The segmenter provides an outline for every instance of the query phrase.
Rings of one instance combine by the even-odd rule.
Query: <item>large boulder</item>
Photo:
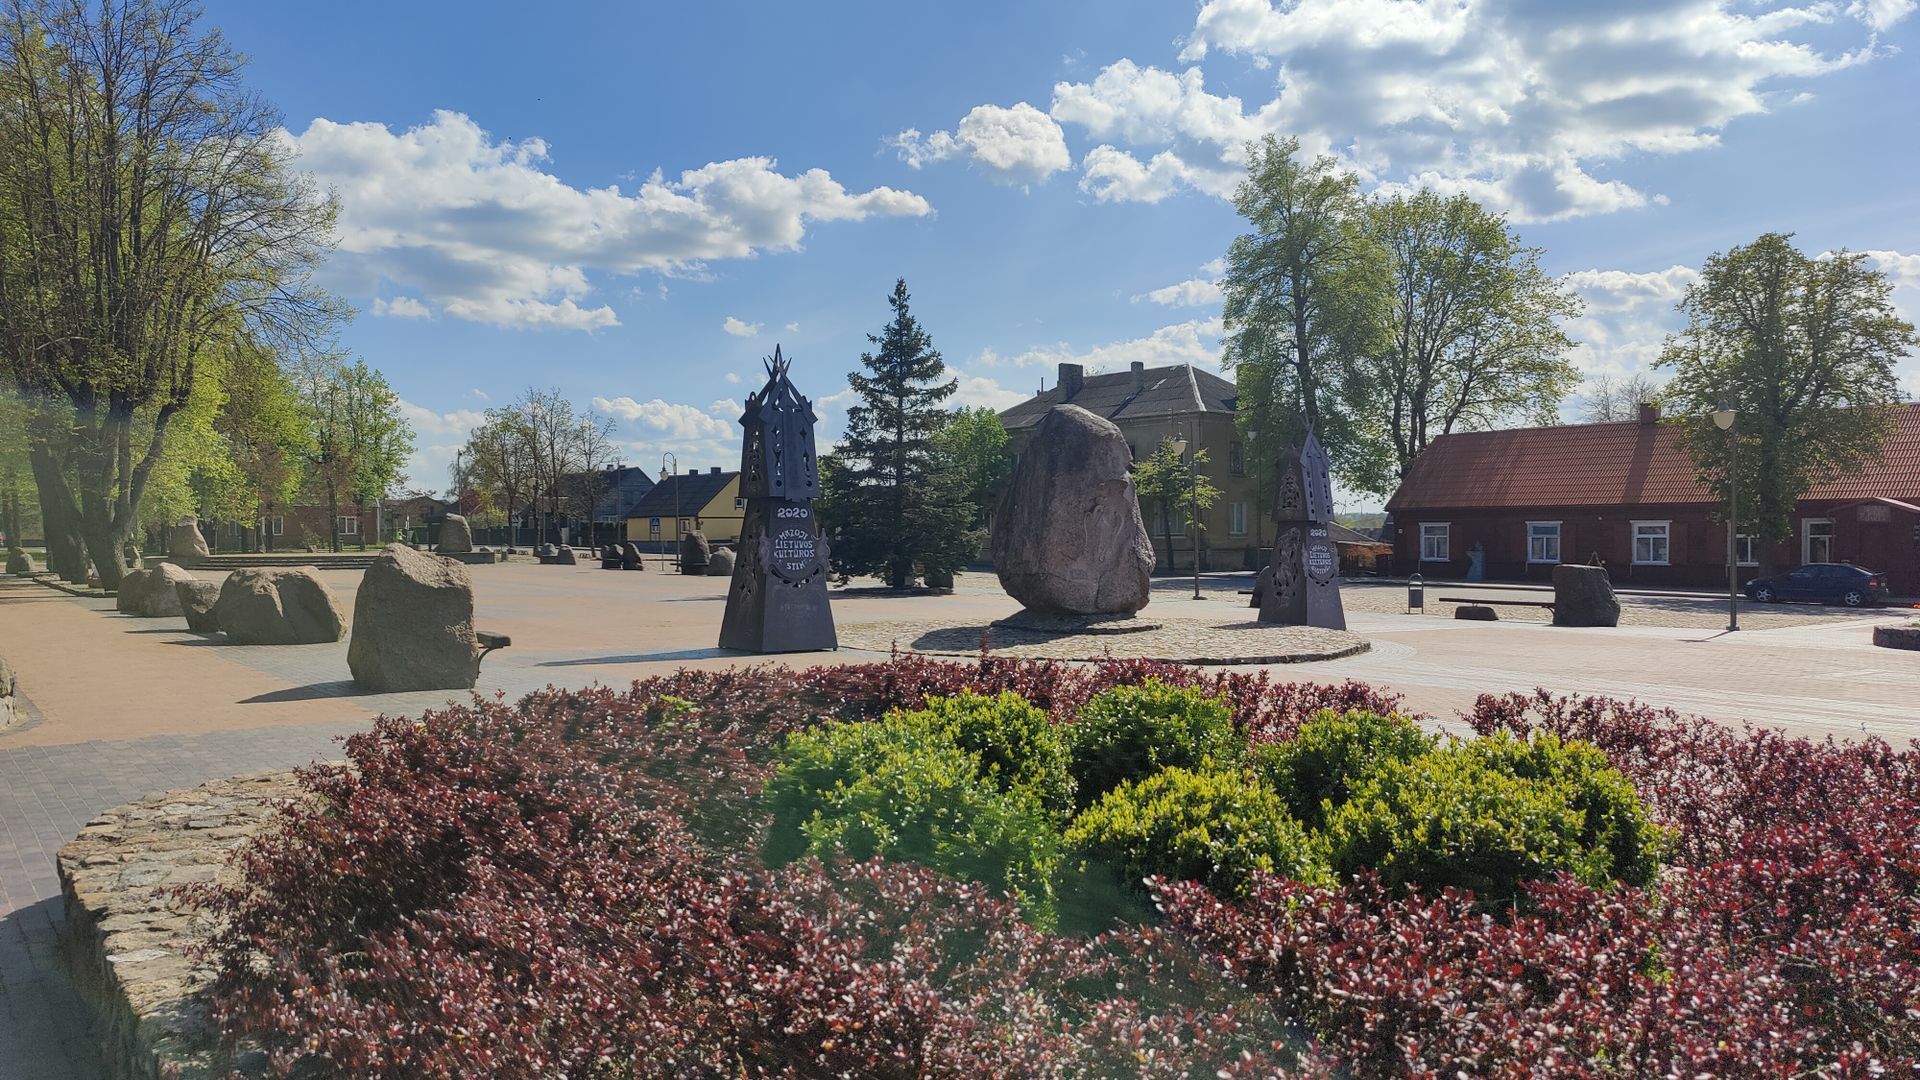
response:
[[[6,567],[7,572],[13,574],[30,574],[34,572],[34,565],[32,559],[24,550],[17,548],[9,549]]]
[[[0,657],[0,731],[3,731],[18,718],[18,710],[16,700],[16,683],[13,671],[4,657]]]
[[[618,545],[609,545],[601,549],[600,558],[602,569],[613,570],[621,569],[624,555],[622,548]]]
[[[1621,609],[1605,567],[1571,564],[1554,565],[1552,576],[1554,591],[1553,625],[1569,627],[1613,627],[1618,625]]]
[[[176,582],[174,587],[180,610],[186,621],[189,630],[198,633],[211,633],[220,629],[215,610],[221,587],[213,582],[196,579]]]
[[[709,543],[701,531],[694,530],[682,535],[679,545],[679,559],[682,573],[689,575],[704,575],[711,555]]]
[[[116,611],[123,614],[138,615],[146,592],[149,587],[149,572],[144,570],[130,570],[122,573],[121,578],[115,590]]]
[[[706,576],[723,577],[731,577],[734,571],[735,563],[735,555],[731,549],[723,547],[713,549],[710,553],[706,571]]]
[[[168,558],[175,561],[191,561],[209,556],[210,552],[206,541],[198,528],[197,522],[192,516],[184,516],[170,529],[168,541]]]
[[[132,613],[142,617],[180,617],[183,613],[176,586],[181,583],[195,581],[193,575],[181,567],[169,562],[161,562],[151,570],[136,572],[141,575],[142,583],[137,593]]]
[[[463,564],[394,544],[384,549],[365,573],[356,595],[348,662],[354,681],[365,689],[381,691],[468,689],[476,684],[480,659],[473,622],[474,602],[472,580]]]
[[[558,550],[555,557],[557,565],[578,565],[578,557],[572,546],[562,545]]]
[[[622,570],[644,570],[644,561],[640,550],[635,542],[627,541],[623,547]]]
[[[439,530],[436,550],[442,553],[456,554],[473,552],[472,531],[469,522],[464,516],[450,513],[445,516]]]
[[[1052,614],[1135,613],[1149,602],[1153,554],[1130,473],[1131,456],[1125,438],[1114,424],[1074,405],[1054,406],[1036,426],[1001,503],[993,525],[991,551],[997,575],[1006,591],[1031,611]]]
[[[215,617],[231,643],[253,645],[309,644],[339,641],[346,630],[343,610],[312,566],[287,568],[245,568],[234,571],[223,585],[215,606]]]

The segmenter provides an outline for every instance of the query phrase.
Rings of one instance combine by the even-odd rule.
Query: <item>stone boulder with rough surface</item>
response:
[[[694,530],[682,535],[679,544],[679,559],[682,573],[689,575],[704,575],[711,556],[709,543],[701,531]]]
[[[436,550],[442,553],[468,553],[473,551],[472,531],[468,521],[464,516],[456,514],[447,514],[439,528]]]
[[[138,615],[146,592],[149,587],[149,572],[144,570],[130,570],[122,573],[121,578],[115,590],[116,611],[123,614]]]
[[[189,630],[198,633],[210,633],[220,630],[214,608],[220,593],[220,586],[213,582],[195,579],[176,582],[174,586],[181,614],[185,618]]]
[[[347,660],[355,683],[366,689],[382,692],[472,688],[478,678],[479,658],[473,621],[474,609],[473,585],[467,569],[456,561],[417,552],[397,543],[384,549],[364,575],[357,594]]]
[[[168,541],[168,558],[175,561],[194,560],[207,557],[210,553],[206,540],[199,530],[196,520],[190,516],[184,516],[170,529]]]
[[[340,605],[313,567],[245,568],[234,571],[222,586],[215,608],[215,618],[231,643],[251,645],[311,644],[338,641],[345,633],[345,619]]]
[[[562,545],[556,553],[556,565],[578,565],[578,559],[576,551],[570,546]]]
[[[6,566],[7,572],[13,574],[30,574],[34,572],[34,565],[32,559],[24,550],[17,548],[9,549]]]
[[[991,558],[1004,589],[1031,611],[1052,614],[1134,613],[1149,603],[1153,554],[1130,473],[1131,456],[1124,436],[1114,424],[1074,405],[1053,407],[1036,426],[1000,504],[992,532]]]
[[[1618,625],[1621,613],[1621,606],[1611,586],[1605,567],[1569,564],[1560,564],[1553,567],[1554,600],[1553,625],[1569,627],[1613,627]]]
[[[717,547],[710,552],[709,559],[706,570],[706,575],[716,577],[729,577],[733,574],[735,565],[735,555],[731,549],[723,547]]]
[[[0,657],[0,731],[3,731],[18,718],[18,709],[16,701],[16,683],[13,671],[4,657]]]
[[[162,562],[150,570],[140,571],[143,583],[137,594],[132,614],[142,617],[177,617],[183,614],[176,586],[181,583],[196,580],[190,572],[170,562]]]

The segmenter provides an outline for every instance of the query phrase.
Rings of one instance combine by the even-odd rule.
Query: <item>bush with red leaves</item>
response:
[[[1021,694],[1064,722],[1097,691],[1154,678],[1227,696],[1239,727],[1257,742],[1282,742],[1319,709],[1391,711],[1398,702],[1361,686],[1312,687],[1141,662],[1079,667],[1009,659],[957,665],[909,657],[856,667],[686,672],[616,691],[551,692],[380,722],[348,742],[349,768],[310,771],[315,800],[240,853],[245,885],[199,893],[220,916],[213,1006],[231,1045],[260,1047],[274,1075],[378,1077],[897,1076],[1373,1076],[1912,1075],[1920,1056],[1920,750],[1784,739],[1614,702],[1484,698],[1469,718],[1480,732],[1545,730],[1598,745],[1674,835],[1675,863],[1646,891],[1544,881],[1517,910],[1489,913],[1465,893],[1393,895],[1368,877],[1331,889],[1256,877],[1246,899],[1227,903],[1194,884],[1154,883],[1165,925],[1087,939],[1039,933],[983,888],[886,862],[765,870],[751,854],[766,824],[758,794],[779,740],[824,718],[869,719],[964,689]]]

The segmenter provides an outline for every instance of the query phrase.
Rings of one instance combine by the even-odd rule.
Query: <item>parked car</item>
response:
[[[1884,603],[1891,597],[1886,576],[1851,564],[1822,563],[1805,565],[1787,573],[1752,580],[1745,585],[1746,595],[1755,601],[1766,603],[1797,600],[1841,604],[1851,607]]]

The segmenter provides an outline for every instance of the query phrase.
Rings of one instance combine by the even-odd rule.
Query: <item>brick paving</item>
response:
[[[0,649],[19,673],[25,720],[0,734],[0,1080],[95,1080],[102,1074],[85,1011],[56,953],[64,920],[53,856],[94,814],[158,790],[191,786],[207,779],[339,756],[337,738],[363,728],[374,713],[415,713],[447,699],[446,693],[364,695],[348,684],[344,645],[235,648],[186,632],[180,619],[137,620],[113,614],[109,602],[71,597],[19,579],[0,578]],[[1706,626],[1629,626],[1603,631],[1563,630],[1519,622],[1467,623],[1374,610],[1404,590],[1375,586],[1349,589],[1350,625],[1374,646],[1359,657],[1276,669],[1285,679],[1361,678],[1406,694],[1410,705],[1445,720],[1485,691],[1553,690],[1636,697],[1733,722],[1750,719],[1810,735],[1874,733],[1902,743],[1920,732],[1920,669],[1912,654],[1868,646],[1868,626],[1897,614],[1831,617],[1816,608],[1790,612],[1802,625],[1723,635]],[[474,569],[481,626],[513,634],[515,646],[486,658],[478,691],[514,695],[546,685],[617,684],[673,669],[761,662],[713,648],[723,604],[724,580],[511,564]],[[941,597],[838,596],[833,603],[841,626],[901,621],[977,627],[1015,613],[990,576],[966,575],[956,595]],[[1207,578],[1204,600],[1188,600],[1189,581],[1157,581],[1149,614],[1157,619],[1245,620],[1244,578]],[[784,658],[793,664],[872,661],[880,651],[849,651]],[[349,603],[359,574],[327,569],[322,576]]]
[[[1305,627],[1262,624],[1243,613],[1231,617],[1207,619],[1175,618],[1128,633],[1072,634],[1029,628],[1004,622],[958,625],[926,620],[864,623],[839,628],[841,645],[881,651],[897,648],[933,655],[971,657],[986,648],[996,655],[1090,661],[1108,658],[1159,660],[1216,665],[1289,664],[1334,659],[1366,650],[1366,639],[1347,632]]]

